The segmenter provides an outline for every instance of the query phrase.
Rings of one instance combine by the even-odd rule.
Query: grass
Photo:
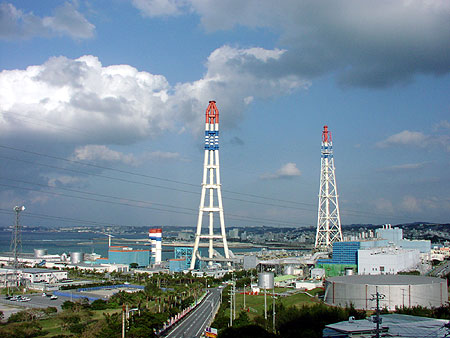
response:
[[[59,320],[57,315],[47,319],[41,320],[39,322],[42,326],[43,331],[47,333],[39,337],[51,337],[62,334],[66,334],[69,332],[62,330],[61,325],[61,321]],[[92,311],[93,313],[92,320],[98,320],[102,318],[104,313],[109,314],[121,312],[121,308],[115,309],[109,309]]]
[[[310,296],[304,293],[297,293],[290,296],[284,297],[279,297],[277,300],[277,304],[282,303],[286,307],[295,306],[300,307],[304,305],[311,305],[317,303],[318,299]],[[249,311],[249,316],[252,317],[263,314],[264,312],[264,294],[260,294],[258,295],[245,295],[245,304]],[[243,307],[244,295],[242,294],[236,294],[236,313],[240,311]],[[268,292],[267,299],[267,308],[271,307],[273,303],[272,294]],[[308,293],[314,296],[318,293],[324,291],[320,288],[308,291]],[[285,291],[290,289],[282,288],[275,288],[275,292],[277,293]]]

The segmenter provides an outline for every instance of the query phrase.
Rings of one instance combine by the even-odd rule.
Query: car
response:
[[[47,295],[47,293],[43,292],[42,295],[42,297],[46,297]]]
[[[13,296],[9,295],[6,295],[5,298],[6,300],[10,300]]]
[[[52,300],[55,300],[59,298],[57,297],[59,296],[53,295],[49,298]]]

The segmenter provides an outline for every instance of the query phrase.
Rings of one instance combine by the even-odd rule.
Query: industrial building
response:
[[[110,246],[108,252],[108,260],[103,260],[97,259],[96,262],[98,263],[121,264],[125,264],[129,265],[135,263],[140,267],[147,267],[150,263],[150,250],[146,250],[134,249],[130,247],[124,246]]]
[[[375,230],[377,238],[382,239],[388,240],[389,244],[405,249],[416,249],[420,251],[420,253],[430,253],[431,249],[431,240],[409,240],[403,238],[403,230],[400,228],[393,228],[390,224],[386,224],[381,228]]]
[[[324,301],[329,305],[342,306],[346,306],[351,304],[358,309],[370,310],[376,308],[376,300],[374,296],[378,292],[383,296],[380,300],[380,308],[386,308],[389,310],[395,310],[395,308],[406,307],[420,306],[429,308],[434,307],[439,307],[448,304],[448,294],[447,281],[443,279],[431,277],[408,275],[354,275],[352,276],[343,276],[331,277],[326,280]]]
[[[420,254],[419,250],[410,250],[393,247],[386,247],[384,248],[377,248],[365,250],[358,250],[358,274],[363,275],[396,274],[402,271],[409,271],[417,268],[420,263]]]
[[[188,269],[189,267],[189,265],[187,265],[187,259],[185,258],[180,258],[178,259],[170,259],[169,262],[169,271],[172,272],[183,272],[183,271]]]
[[[441,338],[448,337],[448,330],[445,326],[448,322],[448,320],[430,318],[398,314],[384,314],[379,316],[382,320],[380,327],[381,337],[420,338],[426,337]],[[376,328],[377,324],[372,320],[365,319],[357,320],[350,318],[349,320],[332,324],[326,325],[323,331],[323,338],[371,338],[376,336]]]

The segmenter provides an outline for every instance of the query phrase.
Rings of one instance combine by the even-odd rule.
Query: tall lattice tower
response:
[[[333,243],[339,241],[343,241],[340,218],[335,172],[331,134],[326,125],[322,133],[321,160],[321,168],[320,183],[317,228],[315,246],[315,248],[324,249],[330,249]]]
[[[210,101],[206,111],[205,138],[205,151],[203,175],[201,197],[197,227],[194,246],[190,268],[192,271],[195,267],[200,239],[209,239],[209,265],[213,263],[214,249],[213,244],[215,239],[222,240],[226,259],[230,259],[229,254],[225,228],[221,189],[219,163],[219,112],[214,101]],[[203,216],[206,211],[209,217],[209,230],[208,234],[202,234],[202,230]],[[219,215],[220,227],[221,231],[220,234],[214,234],[214,214]],[[205,206],[205,198],[207,193],[209,193],[209,203]]]

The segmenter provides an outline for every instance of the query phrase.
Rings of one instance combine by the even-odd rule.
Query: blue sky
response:
[[[270,225],[289,226],[316,226],[320,165],[320,144],[323,125],[328,125],[333,135],[337,183],[343,224],[362,223],[449,222],[450,205],[450,182],[448,174],[450,147],[450,3],[443,1],[376,1],[360,0],[328,1],[250,1],[164,0],[50,1],[4,1],[0,3],[0,218],[2,226],[13,223],[12,206],[25,204],[24,224],[109,224],[153,226],[196,224],[202,178],[204,113],[209,100],[216,100],[220,115],[220,157],[226,224],[244,226]]]

